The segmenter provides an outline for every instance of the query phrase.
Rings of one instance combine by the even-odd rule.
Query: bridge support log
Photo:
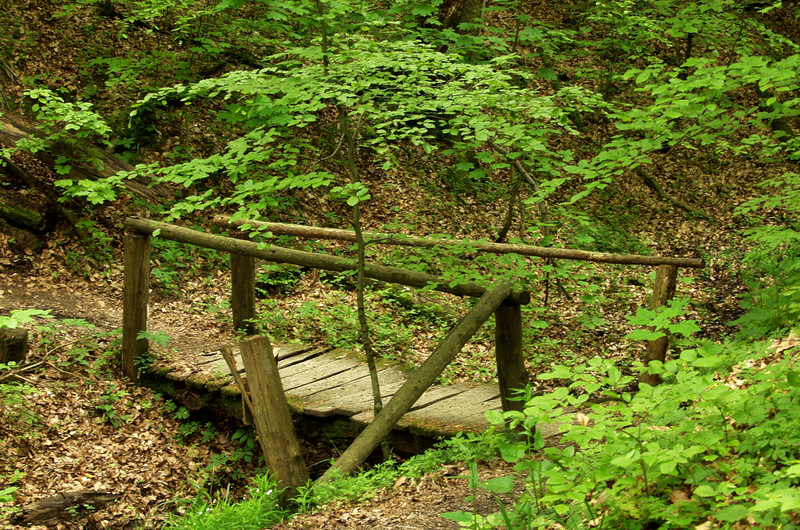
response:
[[[432,384],[445,368],[455,357],[471,337],[512,292],[506,284],[497,284],[489,289],[478,301],[475,305],[450,332],[423,364],[415,371],[374,419],[335,462],[318,481],[326,482],[334,478],[337,474],[349,475],[361,464],[391,431],[396,424],[411,408],[428,387]]]
[[[240,350],[245,368],[252,406],[252,414],[261,447],[268,468],[284,491],[281,498],[284,503],[295,496],[298,487],[305,485],[309,480],[309,476],[294,428],[289,407],[280,378],[277,365],[270,342],[265,336],[256,336],[248,339],[240,343]]]
[[[677,272],[677,267],[670,265],[660,265],[657,270],[653,293],[650,303],[650,309],[655,310],[660,307],[666,305],[668,301],[673,298],[676,290]],[[643,359],[645,367],[652,361],[657,361],[664,362],[666,359],[666,354],[669,340],[668,335],[655,340],[647,341],[646,351]],[[655,385],[659,384],[661,380],[659,376],[646,372],[641,373],[639,382]]]
[[[149,349],[148,339],[138,339],[138,334],[142,331],[147,331],[151,242],[151,235],[138,232],[127,232],[124,237],[124,267],[123,290],[123,335],[121,363],[123,373],[134,382],[138,380],[138,369],[135,363],[136,358],[147,353]]]
[[[516,410],[521,412],[524,408],[524,401],[517,399],[511,400],[514,396],[513,389],[524,389],[529,382],[528,375],[524,363],[522,343],[522,323],[521,306],[505,300],[495,311],[496,326],[495,331],[495,346],[497,373],[503,411]]]

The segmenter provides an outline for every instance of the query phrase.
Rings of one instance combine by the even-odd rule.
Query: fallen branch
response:
[[[70,160],[71,170],[65,177],[76,180],[97,180],[109,177],[121,171],[133,171],[134,167],[118,157],[103,150],[99,147],[73,136],[69,142],[61,141],[54,142],[45,149],[34,152],[25,151],[33,157],[45,164],[50,170],[54,171],[56,160],[62,156]],[[15,148],[19,141],[46,137],[37,122],[10,112],[3,112],[0,116],[0,145],[9,148]],[[126,189],[133,194],[149,200],[158,200],[169,195],[149,187],[149,183],[142,177],[122,181]],[[75,155],[81,152],[90,152],[102,162],[102,169],[98,169],[95,165],[79,162],[80,157]]]
[[[86,513],[101,510],[107,505],[119,499],[120,495],[107,492],[85,490],[79,491],[62,493],[22,506],[21,511],[10,519],[13,524],[28,525],[36,524],[40,525],[53,526],[63,521],[71,521],[76,519],[76,511],[78,517]]]
[[[650,188],[660,197],[672,204],[693,214],[708,220],[712,220],[711,216],[710,216],[703,211],[692,206],[680,200],[673,197],[666,192],[653,177],[652,177],[643,171],[640,166],[635,169],[637,175],[643,180],[646,185]]]

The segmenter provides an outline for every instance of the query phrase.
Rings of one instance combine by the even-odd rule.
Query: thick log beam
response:
[[[125,220],[125,227],[147,234],[159,231],[158,237],[206,248],[258,258],[273,262],[289,264],[338,272],[354,272],[358,269],[356,260],[295,250],[201,232],[169,224],[136,217],[132,217]],[[470,282],[450,286],[449,279],[429,274],[367,263],[364,275],[368,278],[420,288],[433,285],[436,290],[460,296],[481,297],[487,292],[486,287]],[[530,302],[530,293],[526,291],[511,292],[509,296],[510,301],[524,306]]]
[[[391,431],[396,424],[410,409],[419,398],[430,386],[461,350],[465,344],[510,294],[510,288],[502,283],[492,287],[475,305],[450,332],[423,364],[415,371],[374,419],[335,462],[329,470],[318,480],[323,483],[330,480],[338,474],[349,475],[358,467]]]
[[[641,265],[655,266],[660,265],[673,265],[678,267],[701,268],[705,266],[704,260],[700,258],[651,256],[616,254],[570,249],[530,246],[531,245],[476,242],[468,240],[452,240],[370,232],[363,232],[369,243],[411,246],[427,248],[438,246],[455,246],[468,247],[477,251],[499,254],[515,253],[526,256],[560,259],[569,259],[614,264]],[[355,233],[350,230],[323,228],[292,224],[242,220],[231,221],[229,216],[216,215],[211,222],[222,227],[235,227],[250,226],[281,235],[289,235],[303,238],[320,239],[332,239],[355,242]]]
[[[259,440],[267,466],[277,481],[282,491],[281,500],[285,504],[294,497],[299,487],[305,485],[309,480],[309,476],[294,428],[289,407],[280,378],[277,365],[270,342],[266,337],[258,336],[247,339],[240,343],[240,350],[246,373],[252,407],[252,414]]]
[[[495,311],[495,347],[498,381],[502,405],[504,411],[516,410],[521,412],[526,404],[512,391],[525,388],[530,382],[524,363],[522,332],[521,306],[504,301]]]
[[[234,253],[231,256],[231,271],[232,281],[231,304],[233,323],[235,329],[242,331],[249,335],[254,335],[256,331],[256,325],[253,321],[256,315],[255,308],[255,259],[251,256],[245,256]]]

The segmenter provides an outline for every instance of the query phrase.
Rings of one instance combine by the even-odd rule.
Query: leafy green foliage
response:
[[[496,425],[507,423],[521,431],[521,438],[511,438],[500,444],[500,454],[522,474],[527,487],[513,507],[486,518],[457,516],[474,528],[493,528],[510,521],[509,528],[545,528],[557,523],[570,528],[598,524],[610,528],[639,528],[648,523],[671,527],[690,527],[707,520],[729,523],[747,520],[766,527],[791,523],[800,509],[796,452],[790,447],[799,425],[800,403],[794,390],[799,383],[793,355],[787,355],[770,365],[759,365],[757,350],[738,343],[724,346],[705,342],[683,351],[680,358],[655,366],[665,383],[657,387],[642,384],[638,393],[624,391],[634,378],[623,374],[611,363],[598,358],[576,368],[560,367],[539,377],[570,380],[569,386],[527,400],[524,412],[487,413],[487,418]],[[547,448],[536,425],[554,422],[560,425],[562,444]],[[586,413],[579,422],[570,421],[566,407],[583,407]],[[587,405],[590,396],[598,394],[611,403]],[[492,492],[496,484],[478,485]]]
[[[283,520],[288,514],[279,504],[279,489],[273,478],[266,474],[255,478],[249,488],[246,500],[237,502],[227,496],[223,490],[213,495],[205,490],[199,490],[195,498],[184,504],[185,515],[179,518],[174,516],[163,528],[198,529],[251,529],[255,530],[271,526]]]
[[[747,240],[751,247],[744,259],[749,269],[747,281],[750,289],[740,304],[747,312],[733,323],[742,325],[742,333],[748,336],[758,338],[783,330],[795,324],[800,317],[800,238],[800,175],[788,173],[779,178],[766,180],[762,186],[775,188],[775,192],[770,195],[754,199],[740,206],[737,212],[743,215],[755,213],[764,214],[777,213],[779,222],[770,222],[762,217],[756,219],[753,227],[746,231]]]
[[[29,309],[25,310],[12,310],[9,316],[0,316],[0,327],[5,328],[16,328],[21,324],[25,324],[34,321],[34,317],[43,318],[52,318],[49,310]]]

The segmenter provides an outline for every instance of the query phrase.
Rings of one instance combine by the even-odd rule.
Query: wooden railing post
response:
[[[524,364],[522,342],[522,325],[521,306],[505,300],[495,311],[495,347],[498,379],[503,411],[517,410],[522,412],[525,403],[521,400],[512,400],[512,389],[524,389],[529,382],[528,375]]]
[[[147,330],[151,241],[151,235],[129,230],[124,237],[124,268],[123,291],[123,335],[121,363],[123,374],[134,381],[138,380],[138,369],[134,363],[136,358],[147,353],[149,349],[148,339],[137,339],[139,332]]]
[[[664,305],[673,298],[676,290],[677,272],[677,267],[673,265],[660,265],[657,270],[653,293],[650,303],[650,309],[654,310]],[[645,367],[652,361],[665,361],[669,337],[665,336],[658,339],[647,342],[644,358]],[[640,376],[640,382],[646,383],[652,385],[656,385],[660,383],[660,377],[645,371]]]
[[[252,321],[255,317],[255,258],[236,253],[231,253],[231,268],[232,282],[231,305],[234,329],[243,331],[249,335],[253,335],[257,332],[255,323]]]

